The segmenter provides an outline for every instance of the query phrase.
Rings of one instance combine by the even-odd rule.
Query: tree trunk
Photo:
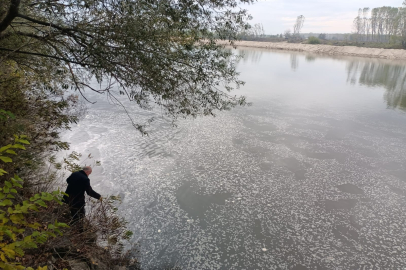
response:
[[[19,4],[20,6],[20,0],[10,0],[10,6],[8,11],[6,15],[2,21],[0,23],[0,33],[7,29],[7,28],[18,14]]]

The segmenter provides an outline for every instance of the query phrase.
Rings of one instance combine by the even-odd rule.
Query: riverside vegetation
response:
[[[128,240],[132,235],[131,231],[126,230],[125,221],[116,215],[117,208],[114,203],[118,198],[111,196],[106,202],[96,204],[90,201],[91,210],[85,221],[85,230],[79,230],[75,227],[69,227],[70,218],[69,209],[61,201],[64,193],[59,190],[50,191],[48,184],[54,184],[54,179],[49,179],[38,188],[44,191],[36,193],[25,185],[23,180],[17,175],[6,177],[9,173],[5,169],[0,169],[0,176],[4,183],[0,188],[0,268],[8,270],[35,270],[58,269],[67,269],[79,265],[80,269],[119,269],[120,265],[124,267],[132,265],[134,270],[138,268],[136,261],[129,257],[131,250],[124,252],[123,240]],[[17,150],[26,150],[25,146],[30,144],[23,135],[15,137],[14,142],[0,148],[0,162],[13,164],[13,160],[10,155],[18,156]],[[76,170],[78,165],[73,162],[77,158],[77,154],[73,154],[63,163],[72,170]],[[1,119],[14,118],[13,114],[8,111],[1,110]],[[62,164],[51,161],[55,168],[60,168]]]
[[[4,269],[69,269],[73,264],[94,265],[103,265],[98,269],[113,269],[108,266],[130,264],[129,253],[124,253],[124,242],[131,237],[131,232],[127,231],[124,220],[116,215],[115,198],[93,207],[94,211],[88,216],[86,231],[80,234],[75,227],[69,227],[70,217],[67,207],[60,201],[62,193],[58,189],[57,179],[61,177],[62,170],[74,171],[78,169],[79,154],[73,152],[59,164],[53,155],[57,150],[68,149],[68,144],[59,140],[59,132],[78,120],[80,114],[77,97],[73,95],[62,98],[60,94],[49,90],[48,81],[42,80],[43,88],[35,88],[39,76],[22,71],[15,62],[6,60],[1,64],[0,83],[0,136],[1,140],[0,153],[0,267]],[[106,241],[113,237],[115,241]]]
[[[112,269],[131,266],[136,270],[139,266],[131,256],[137,251],[133,248],[125,249],[125,242],[131,238],[132,233],[126,229],[126,222],[116,214],[119,198],[111,197],[103,203],[88,203],[89,209],[86,220],[86,231],[82,234],[73,226],[69,226],[69,216],[65,205],[61,204],[58,180],[66,178],[62,172],[77,170],[81,153],[73,153],[59,163],[54,154],[61,150],[69,150],[69,144],[60,139],[60,133],[77,123],[83,113],[82,100],[86,100],[85,89],[107,96],[117,105],[121,105],[116,95],[124,95],[136,105],[148,110],[157,105],[172,122],[179,117],[214,115],[219,111],[246,104],[245,98],[229,94],[232,89],[241,85],[236,68],[236,57],[215,42],[217,38],[228,40],[232,45],[241,30],[250,28],[247,21],[250,17],[245,10],[238,7],[239,3],[252,3],[252,0],[198,1],[182,1],[85,0],[59,1],[37,0],[9,0],[0,2],[0,185],[0,267],[7,269]],[[143,134],[147,133],[145,127],[152,119],[145,123],[138,123],[134,115],[129,115],[131,124]]]

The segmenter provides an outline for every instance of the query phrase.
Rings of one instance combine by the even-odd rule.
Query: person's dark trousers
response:
[[[72,219],[71,221],[71,225],[77,225],[80,232],[83,232],[83,220],[85,216],[85,207],[84,205],[82,206],[70,206],[70,211]]]

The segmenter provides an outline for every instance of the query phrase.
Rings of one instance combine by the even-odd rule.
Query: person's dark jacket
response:
[[[89,196],[98,199],[102,196],[93,190],[90,184],[90,180],[86,174],[83,170],[76,172],[72,173],[67,179],[68,186],[65,192],[69,195],[69,197],[65,195],[63,201],[68,204],[72,207],[81,207],[85,205],[85,191]]]

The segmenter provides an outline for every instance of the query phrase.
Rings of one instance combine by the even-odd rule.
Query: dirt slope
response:
[[[314,53],[319,53],[333,55],[357,56],[366,57],[376,58],[391,59],[406,60],[406,50],[391,49],[366,48],[351,46],[340,46],[322,45],[302,44],[282,42],[267,42],[245,41],[236,42],[237,47],[247,47],[262,48],[282,50],[299,51],[309,52]],[[219,44],[228,44],[228,41],[218,41]]]

